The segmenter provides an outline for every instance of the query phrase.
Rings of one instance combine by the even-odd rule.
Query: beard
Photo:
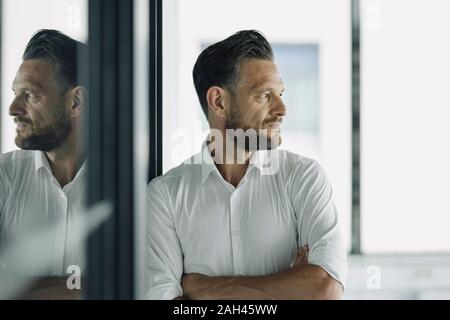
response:
[[[281,138],[278,133],[273,140],[267,133],[267,129],[256,129],[244,124],[242,120],[241,114],[237,105],[236,104],[231,107],[231,113],[226,117],[225,124],[225,130],[230,130],[228,129],[234,130],[234,143],[236,144],[240,141],[244,141],[243,145],[246,151],[269,150],[277,148],[281,143]],[[271,120],[266,122],[271,122]],[[228,135],[227,138],[228,141]]]
[[[46,152],[59,148],[67,139],[71,130],[70,119],[63,106],[58,106],[54,119],[52,123],[44,127],[35,129],[31,120],[21,118],[17,116],[17,120],[23,122],[28,123],[31,129],[31,133],[24,137],[19,131],[15,139],[15,142],[18,147],[25,150],[38,150]]]

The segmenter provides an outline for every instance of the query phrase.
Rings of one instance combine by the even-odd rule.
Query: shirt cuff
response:
[[[348,270],[348,266],[347,262],[346,257],[342,257],[331,252],[327,250],[322,250],[314,252],[308,257],[308,263],[316,265],[324,269],[330,276],[341,284],[344,290],[346,285],[346,281]]]
[[[172,300],[175,298],[183,295],[183,292],[181,286],[177,283],[166,283],[154,286],[147,292],[146,297],[147,299],[152,300]]]

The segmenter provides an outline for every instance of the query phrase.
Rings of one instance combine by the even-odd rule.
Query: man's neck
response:
[[[79,169],[83,163],[85,159],[78,151],[75,144],[69,142],[65,142],[62,146],[58,148],[45,153],[46,156],[51,168],[53,176],[57,179],[61,187],[63,187],[72,181],[75,177]]]
[[[223,148],[214,148],[214,156],[212,157],[218,170],[224,179],[235,187],[238,186],[241,180],[245,175],[249,164],[249,160],[253,153],[248,151],[244,149],[239,148],[235,145],[232,146],[233,149],[227,149],[225,140],[222,144]],[[209,152],[211,153],[211,148],[209,148]],[[234,150],[233,153],[229,151]],[[221,161],[217,161],[218,158]]]

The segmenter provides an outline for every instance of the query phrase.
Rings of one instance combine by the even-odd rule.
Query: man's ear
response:
[[[227,91],[218,86],[213,86],[208,89],[206,93],[206,97],[208,105],[209,113],[212,113],[219,117],[226,117],[226,107],[229,99],[229,95]]]
[[[80,114],[82,110],[85,105],[86,99],[86,91],[84,87],[80,86],[76,86],[69,91],[66,96],[66,101],[69,105],[70,111],[70,116],[73,117],[78,117]]]

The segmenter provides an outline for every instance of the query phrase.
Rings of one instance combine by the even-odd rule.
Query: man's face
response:
[[[9,109],[9,113],[15,119],[17,135],[14,141],[18,147],[24,149],[35,150],[50,151],[59,147],[66,141],[71,129],[71,125],[69,115],[64,105],[65,99],[65,94],[56,80],[53,66],[44,60],[34,59],[23,61],[16,74],[12,87],[15,97]]]
[[[261,140],[265,140],[268,149],[275,149],[281,142],[280,129],[283,118],[286,114],[286,107],[283,102],[281,97],[284,91],[284,85],[276,66],[272,61],[257,59],[251,59],[241,63],[239,82],[232,95],[232,99],[231,105],[227,112],[225,124],[225,129],[242,129],[245,131],[249,129],[253,129],[257,131],[258,148],[259,150]]]

